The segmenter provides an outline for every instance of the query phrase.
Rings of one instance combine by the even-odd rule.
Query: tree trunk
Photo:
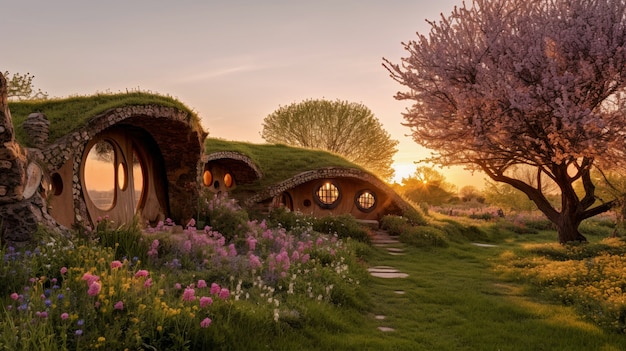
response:
[[[564,244],[571,242],[587,242],[587,240],[578,230],[581,220],[574,214],[561,213],[558,220],[554,223],[557,227],[557,231],[559,243]]]

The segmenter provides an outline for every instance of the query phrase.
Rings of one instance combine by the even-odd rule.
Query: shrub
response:
[[[340,238],[351,238],[363,242],[369,243],[370,239],[368,231],[360,224],[356,220],[352,215],[340,215],[338,216],[327,216],[315,219],[313,222],[313,230],[322,233],[334,235],[335,234]]]
[[[426,247],[447,247],[448,244],[445,238],[445,233],[439,229],[429,226],[412,226],[404,228],[406,229],[400,234],[400,241],[408,245],[421,248]]]
[[[389,235],[397,236],[401,235],[406,228],[410,226],[409,222],[407,218],[395,215],[385,215],[381,220],[381,228],[387,231]]]
[[[221,233],[229,240],[237,236],[243,235],[247,230],[247,223],[249,220],[248,213],[237,204],[235,199],[228,198],[228,194],[226,193],[216,195],[208,202],[207,211],[208,225],[215,231]]]

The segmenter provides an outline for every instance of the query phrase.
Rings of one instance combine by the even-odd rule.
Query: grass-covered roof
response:
[[[357,169],[363,171],[364,169],[348,161],[340,156],[324,151],[307,149],[275,144],[255,144],[243,142],[229,141],[213,138],[207,138],[205,142],[205,153],[209,154],[226,151],[241,153],[250,158],[258,167],[263,174],[263,178],[255,185],[263,187],[272,185],[290,178],[302,172],[329,167],[337,167]]]
[[[30,113],[39,112],[44,113],[50,121],[50,132],[49,141],[53,142],[64,135],[85,125],[89,119],[113,108],[133,106],[157,105],[174,108],[188,113],[191,119],[191,124],[200,127],[200,120],[196,113],[181,102],[172,97],[142,92],[128,92],[130,93],[107,94],[97,94],[89,96],[81,96],[31,101],[9,101],[9,107],[11,112],[17,140],[24,145],[28,142],[25,131],[20,126]]]

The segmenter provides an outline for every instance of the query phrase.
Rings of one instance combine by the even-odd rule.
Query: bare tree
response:
[[[7,97],[10,99],[16,99],[21,101],[26,100],[32,100],[47,99],[48,95],[46,92],[43,92],[39,89],[35,90],[33,82],[35,76],[28,73],[24,74],[14,73],[11,77],[9,71],[5,71],[4,75],[7,80],[8,86],[8,92]]]

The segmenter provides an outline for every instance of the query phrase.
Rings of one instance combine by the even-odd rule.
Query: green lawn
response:
[[[525,292],[532,290],[499,276],[495,269],[504,252],[518,249],[519,245],[514,239],[494,247],[478,247],[470,243],[454,244],[447,248],[426,250],[404,247],[407,254],[393,257],[378,247],[368,261],[369,266],[392,266],[410,275],[405,279],[372,278],[368,286],[373,302],[371,319],[349,339],[359,346],[351,345],[345,349],[379,350],[626,350],[626,336],[606,332],[579,316],[571,307],[554,304]],[[541,236],[535,234],[533,241],[553,242],[552,234],[546,233]],[[392,327],[395,331],[383,332],[376,329],[377,325]],[[374,315],[383,315],[387,318],[382,321],[375,320]],[[528,241],[523,236],[520,241]]]

